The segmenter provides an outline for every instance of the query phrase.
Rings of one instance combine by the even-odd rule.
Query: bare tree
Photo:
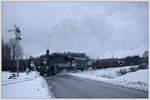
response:
[[[11,49],[11,50],[10,54],[12,59],[15,60],[17,58],[23,58],[23,50],[20,44],[16,42],[16,40],[12,38],[10,38],[9,41],[9,46]]]

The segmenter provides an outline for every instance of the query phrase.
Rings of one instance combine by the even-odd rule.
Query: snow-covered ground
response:
[[[95,70],[80,72],[72,73],[68,73],[71,75],[84,78],[93,80],[105,82],[120,86],[131,88],[137,89],[145,91],[148,91],[148,69],[139,70],[135,72],[130,72],[124,75],[118,75],[117,71],[121,70],[119,69],[124,69],[129,70],[130,67],[132,67],[134,66],[124,66],[126,67],[115,68],[111,68],[103,69]],[[133,67],[137,67],[138,66],[136,66]]]
[[[20,73],[18,78],[14,79],[8,79],[9,77],[12,73],[8,72],[2,72],[2,98],[34,98],[32,99],[36,98],[40,98],[38,99],[45,98],[52,98],[53,96],[53,95],[49,88],[50,88],[46,82],[47,81],[36,72],[32,72],[28,74],[30,75],[26,75],[26,73]]]

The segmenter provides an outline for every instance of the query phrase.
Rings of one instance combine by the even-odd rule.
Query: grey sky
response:
[[[80,52],[85,52],[90,56],[95,58],[99,55],[99,58],[106,58],[114,56],[115,57],[124,57],[129,55],[133,55],[137,54],[140,55],[144,53],[144,51],[148,49],[148,2],[75,2],[77,3],[69,2],[2,2],[2,36],[4,40],[8,40],[9,38],[14,37],[13,33],[8,33],[7,30],[13,28],[13,24],[19,26],[22,32],[22,39],[21,44],[24,50],[24,54],[27,54],[33,56],[39,56],[45,53],[45,51],[48,47],[52,52],[58,51],[56,52],[65,52],[69,51]]]

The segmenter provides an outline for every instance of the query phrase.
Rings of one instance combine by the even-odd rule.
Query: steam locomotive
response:
[[[52,76],[53,75],[59,72],[64,69],[68,71],[70,71],[74,69],[75,68],[77,70],[84,70],[86,68],[87,60],[86,58],[71,57],[66,55],[63,55],[55,53],[50,55],[49,52],[49,50],[46,50],[46,55],[41,58],[41,66],[39,72],[40,70],[40,75]],[[75,65],[72,63],[75,63],[76,66],[72,66]]]

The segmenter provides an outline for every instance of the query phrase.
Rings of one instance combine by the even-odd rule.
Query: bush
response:
[[[119,71],[115,71],[120,75],[123,75],[129,72],[125,69],[121,69]]]
[[[129,67],[129,72],[135,72],[139,69],[135,67],[131,67],[130,69]]]

